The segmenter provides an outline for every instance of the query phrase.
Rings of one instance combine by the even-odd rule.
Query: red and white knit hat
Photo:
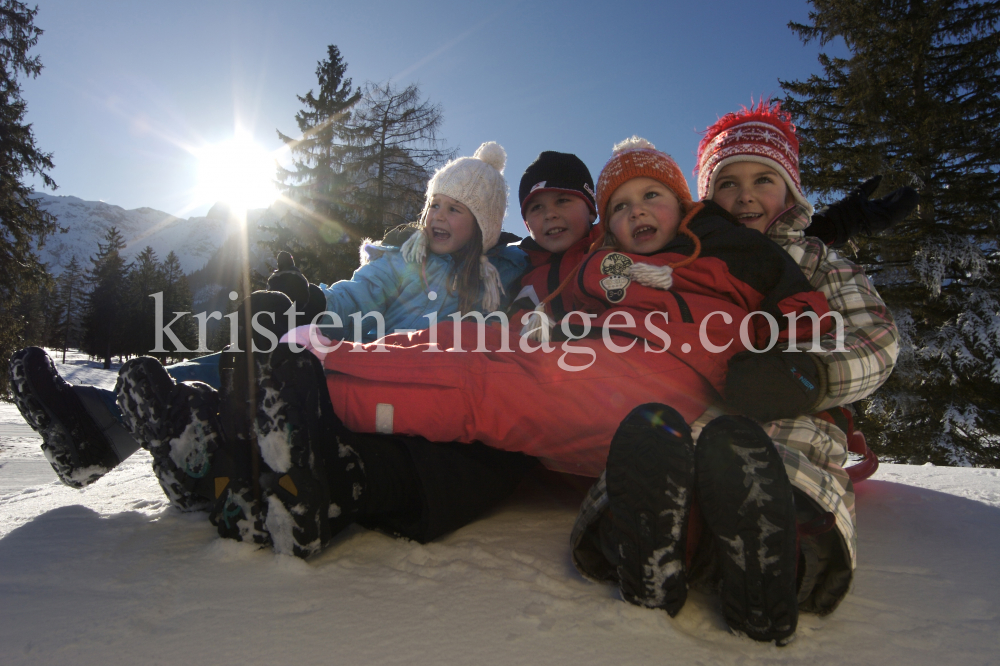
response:
[[[812,214],[813,208],[803,193],[800,179],[798,157],[799,145],[789,113],[781,110],[780,103],[762,99],[755,107],[728,114],[709,127],[699,145],[696,168],[699,199],[706,200],[713,197],[719,171],[730,163],[746,161],[761,163],[773,168],[784,180],[795,201]]]

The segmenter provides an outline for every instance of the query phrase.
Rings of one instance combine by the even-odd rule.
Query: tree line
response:
[[[124,358],[141,355],[153,355],[166,362],[194,356],[197,352],[173,351],[154,353],[157,314],[155,308],[158,303],[162,309],[159,317],[168,324],[176,312],[192,312],[192,296],[178,257],[172,250],[162,262],[149,245],[130,263],[120,255],[126,244],[118,229],[112,226],[98,245],[98,252],[90,258],[90,267],[85,269],[74,256],[61,274],[40,289],[30,308],[24,313],[27,324],[27,334],[38,344],[61,350],[65,361],[66,349],[73,348],[103,360],[105,369],[110,368],[112,356]],[[196,350],[198,346],[196,322],[189,316],[180,319],[170,327],[185,349]],[[160,294],[158,302],[152,294]]]

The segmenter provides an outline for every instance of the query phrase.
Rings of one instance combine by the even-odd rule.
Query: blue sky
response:
[[[816,43],[804,46],[786,26],[790,20],[806,22],[810,5],[799,0],[756,3],[722,0],[703,2],[519,2],[305,1],[228,1],[38,0],[37,25],[45,31],[33,53],[40,55],[45,68],[38,79],[24,83],[24,91],[39,147],[54,153],[56,193],[109,202],[128,209],[146,206],[185,216],[205,213],[207,204],[191,208],[197,162],[189,147],[230,139],[237,121],[268,151],[282,146],[274,130],[294,135],[298,96],[317,87],[314,71],[328,44],[338,44],[356,86],[367,80],[419,84],[426,98],[443,106],[445,121],[440,135],[467,156],[483,141],[498,140],[508,151],[507,177],[514,193],[504,228],[523,234],[515,193],[522,170],[544,149],[578,153],[596,177],[615,142],[636,133],[675,156],[691,182],[699,131],[722,115],[759,96],[781,95],[778,79],[802,79],[819,70]]]

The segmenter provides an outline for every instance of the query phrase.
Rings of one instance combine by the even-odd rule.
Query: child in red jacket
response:
[[[720,416],[693,434],[690,421],[670,401],[651,393],[660,404],[643,404],[628,414],[611,441],[606,470],[594,489],[608,499],[594,515],[581,521],[594,527],[584,540],[574,529],[574,562],[587,577],[617,582],[626,601],[676,614],[687,599],[688,530],[696,500],[712,538],[701,545],[738,553],[738,557],[721,559],[723,613],[730,628],[758,640],[785,642],[796,628],[796,511],[791,484],[777,449],[757,422],[738,416]],[[687,207],[704,206],[700,214],[680,218],[677,193],[684,185],[656,172],[663,155],[641,140],[634,139],[619,146],[598,182],[598,204],[613,248],[588,256],[571,287],[577,306],[612,317],[653,311],[654,293],[614,277],[651,280],[661,270],[661,284],[678,303],[663,310],[685,322],[707,321],[720,293],[750,309],[784,315],[811,312],[821,317],[827,313],[826,300],[817,292],[800,289],[805,276],[796,268],[786,270],[776,282],[772,276],[792,258],[764,235],[744,227],[712,201]],[[748,404],[789,403],[787,386],[798,387],[803,403],[782,405],[786,409],[806,411],[824,393],[809,352],[787,353],[789,373],[763,378],[747,397],[722,394],[727,400]],[[711,335],[700,345],[683,325],[669,329],[675,343],[684,339],[689,358],[717,386],[725,386],[731,355]],[[796,340],[778,325],[775,352]],[[637,335],[649,342],[656,329],[639,327]],[[757,340],[768,337],[761,326]]]
[[[519,196],[522,217],[532,237],[522,241],[519,246],[528,256],[530,268],[521,280],[521,289],[508,310],[509,321],[515,324],[520,321],[523,314],[534,309],[560,285],[578,265],[593,243],[595,230],[593,225],[597,216],[593,179],[586,165],[575,155],[546,150],[526,169],[520,181]],[[550,307],[556,320],[560,320],[569,312],[560,296],[551,301]]]

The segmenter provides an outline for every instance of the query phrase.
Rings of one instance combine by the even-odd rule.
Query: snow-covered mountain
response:
[[[185,274],[202,268],[230,235],[237,231],[238,227],[224,204],[216,204],[205,217],[179,218],[165,212],[146,207],[129,210],[100,201],[86,201],[74,196],[58,196],[37,192],[34,197],[41,201],[41,207],[56,217],[60,225],[67,229],[67,233],[58,233],[48,238],[40,254],[53,274],[60,274],[75,254],[82,267],[89,267],[89,258],[97,252],[99,242],[111,226],[117,227],[126,240],[125,257],[131,260],[147,246],[152,247],[162,261],[170,251],[176,252]],[[248,211],[248,225],[253,240],[259,225],[271,225],[287,211],[282,204],[275,204],[271,208]]]

